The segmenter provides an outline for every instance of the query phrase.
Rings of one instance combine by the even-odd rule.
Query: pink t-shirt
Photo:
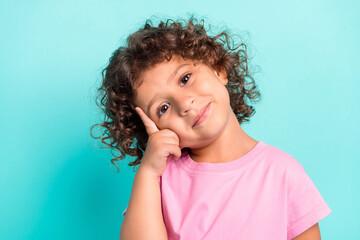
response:
[[[271,240],[292,239],[328,215],[331,211],[319,192],[299,162],[290,155],[277,148],[259,141],[256,146],[243,156],[233,161],[224,163],[198,163],[192,160],[186,150],[178,160],[171,159],[160,179],[163,215],[168,234],[169,240],[181,239],[188,240],[201,240],[238,239],[255,240],[264,239]]]

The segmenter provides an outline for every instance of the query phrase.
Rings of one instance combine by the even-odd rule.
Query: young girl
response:
[[[128,155],[137,157],[129,166],[139,165],[134,180],[131,195],[120,232],[120,240],[135,239],[244,239],[248,240],[271,239],[321,239],[318,222],[331,212],[317,189],[300,164],[289,154],[260,140],[255,140],[243,131],[241,123],[249,120],[255,111],[249,103],[258,100],[260,95],[248,68],[246,47],[244,43],[232,48],[230,35],[224,31],[213,37],[208,36],[203,24],[191,18],[186,22],[168,20],[154,27],[148,20],[144,27],[128,37],[126,46],[121,47],[114,52],[107,67],[103,71],[103,83],[99,90],[104,94],[101,100],[107,119],[100,126],[106,127],[108,136],[101,136],[104,143],[121,152],[121,156],[112,160],[113,164]]]

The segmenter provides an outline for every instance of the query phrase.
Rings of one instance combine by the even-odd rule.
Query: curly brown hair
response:
[[[140,164],[146,147],[148,136],[142,121],[134,109],[134,89],[140,84],[139,79],[140,74],[152,66],[165,60],[171,60],[172,56],[180,56],[184,59],[199,61],[215,69],[225,70],[229,81],[226,87],[229,93],[231,106],[240,124],[247,121],[255,113],[255,109],[248,103],[260,100],[260,93],[257,89],[253,78],[249,71],[247,48],[244,42],[236,45],[228,32],[224,31],[212,37],[207,34],[204,25],[204,20],[198,21],[193,16],[188,19],[175,21],[170,19],[161,22],[154,27],[150,19],[146,20],[145,26],[129,36],[125,45],[115,50],[109,60],[109,64],[102,70],[102,85],[98,88],[99,94],[96,98],[96,103],[105,114],[104,122],[91,126],[91,136],[102,141],[108,147],[121,153],[118,157],[111,151],[115,158],[111,160],[112,164],[119,170],[116,162],[124,159],[126,155],[137,157],[127,166],[133,166],[135,172],[135,167]],[[105,128],[102,135],[98,137],[93,136],[92,129],[97,126]],[[110,140],[109,144],[106,140]]]

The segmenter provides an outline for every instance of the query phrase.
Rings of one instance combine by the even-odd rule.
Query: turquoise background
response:
[[[100,143],[90,137],[90,126],[103,120],[94,100],[101,78],[100,72],[106,65],[111,54],[129,34],[141,27],[146,19],[153,16],[175,18],[188,16],[191,12],[213,26],[227,26],[235,33],[243,33],[249,45],[249,53],[254,56],[251,64],[259,69],[255,77],[263,96],[262,101],[255,105],[256,113],[249,123],[243,125],[246,132],[257,140],[262,140],[291,154],[302,164],[332,210],[331,214],[319,223],[323,239],[352,239],[360,234],[359,206],[360,198],[359,190],[360,130],[359,96],[360,82],[360,1],[228,1],[224,2],[203,0],[199,1],[74,1],[0,1],[0,60],[1,86],[0,103],[1,107],[0,168],[0,239],[118,239],[123,218],[122,213],[128,203],[134,175],[132,168],[127,166],[128,159],[119,164],[121,172],[117,174],[112,171],[110,150],[100,149]]]

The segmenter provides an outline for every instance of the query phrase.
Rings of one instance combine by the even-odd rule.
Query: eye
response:
[[[161,117],[162,115],[163,114],[167,111],[169,107],[169,103],[165,103],[167,104],[164,104],[159,107],[157,113],[158,111],[158,116]]]
[[[181,77],[180,81],[180,85],[182,86],[186,84],[187,84],[188,80],[189,81],[191,74],[192,73],[189,73],[185,74],[185,75]]]

